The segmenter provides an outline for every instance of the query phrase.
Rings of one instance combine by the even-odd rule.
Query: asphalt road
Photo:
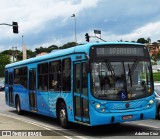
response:
[[[87,139],[107,138],[116,139],[123,139],[126,137],[131,139],[134,138],[146,138],[150,139],[151,138],[155,138],[159,139],[160,137],[160,120],[155,119],[149,120],[143,120],[139,121],[129,122],[118,124],[109,125],[92,127],[88,127],[80,125],[74,124],[73,123],[69,130],[63,129],[58,125],[57,120],[49,117],[39,115],[32,113],[28,113],[28,112],[23,115],[17,115],[16,110],[13,108],[8,107],[5,103],[4,94],[4,92],[0,92],[0,131],[6,130],[18,132],[25,132],[22,134],[30,134],[30,132],[34,132],[31,134],[36,134],[36,132],[38,132],[37,134],[42,134],[43,136],[38,138],[47,138],[47,139],[55,137],[56,138],[65,138],[70,139],[74,138]]]

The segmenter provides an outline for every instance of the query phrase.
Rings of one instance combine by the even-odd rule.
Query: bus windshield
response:
[[[113,62],[115,61],[92,62],[91,65],[91,74],[92,76],[91,81],[92,89],[93,96],[99,99],[114,100],[131,100],[138,99],[151,95],[153,92],[153,86],[151,82],[151,66],[149,61],[144,61],[137,60],[133,61],[128,61],[130,62],[125,61]]]

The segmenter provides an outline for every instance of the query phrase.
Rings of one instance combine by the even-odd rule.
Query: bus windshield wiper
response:
[[[129,74],[128,72],[128,76],[132,76],[132,75],[134,72],[139,62],[137,59],[133,64],[131,68],[130,69]]]
[[[110,62],[109,61],[105,61],[106,64],[108,69],[111,73],[112,76],[115,77],[115,73],[113,68]]]
[[[127,85],[126,76],[126,72],[124,63],[123,61],[123,66],[124,78],[124,84],[125,82],[124,87],[127,93]]]
[[[130,84],[132,88],[132,75],[129,74],[130,72],[131,74],[131,69],[129,63],[128,66],[129,71],[128,76],[130,77]]]
[[[132,88],[132,76],[139,62],[137,59],[132,65],[130,69],[130,65],[128,63],[128,70],[129,68],[128,76],[130,76],[130,83]]]

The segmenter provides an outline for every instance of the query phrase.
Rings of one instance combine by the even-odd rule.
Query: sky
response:
[[[76,33],[77,43],[81,44],[86,43],[85,36],[88,32],[90,36],[94,36],[94,30],[101,30],[101,38],[107,41],[137,41],[138,38],[150,38],[153,43],[160,39],[160,0],[0,0],[0,24],[3,23],[12,24],[13,21],[18,22],[19,30],[19,34],[14,34],[11,26],[0,25],[0,52],[4,50],[12,49],[12,47],[16,47],[20,50],[22,50],[22,42],[26,45],[27,49],[34,50],[40,47],[47,47],[53,45],[61,46],[66,43],[75,41],[75,20],[76,22]],[[90,38],[90,42],[96,42],[100,40],[94,38]],[[71,17],[74,13],[76,17]],[[100,37],[99,35],[96,36]]]

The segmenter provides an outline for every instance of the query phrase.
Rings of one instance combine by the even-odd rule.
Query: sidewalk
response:
[[[55,132],[50,131],[45,129],[45,128],[32,124],[31,124],[28,122],[27,122],[13,118],[4,114],[1,114],[0,112],[0,138],[6,139],[14,137],[13,138],[17,137],[16,138],[16,139],[27,138],[29,137],[34,139],[50,139],[57,138],[55,139],[66,138],[63,136],[61,136]],[[49,133],[51,134],[46,134]]]

